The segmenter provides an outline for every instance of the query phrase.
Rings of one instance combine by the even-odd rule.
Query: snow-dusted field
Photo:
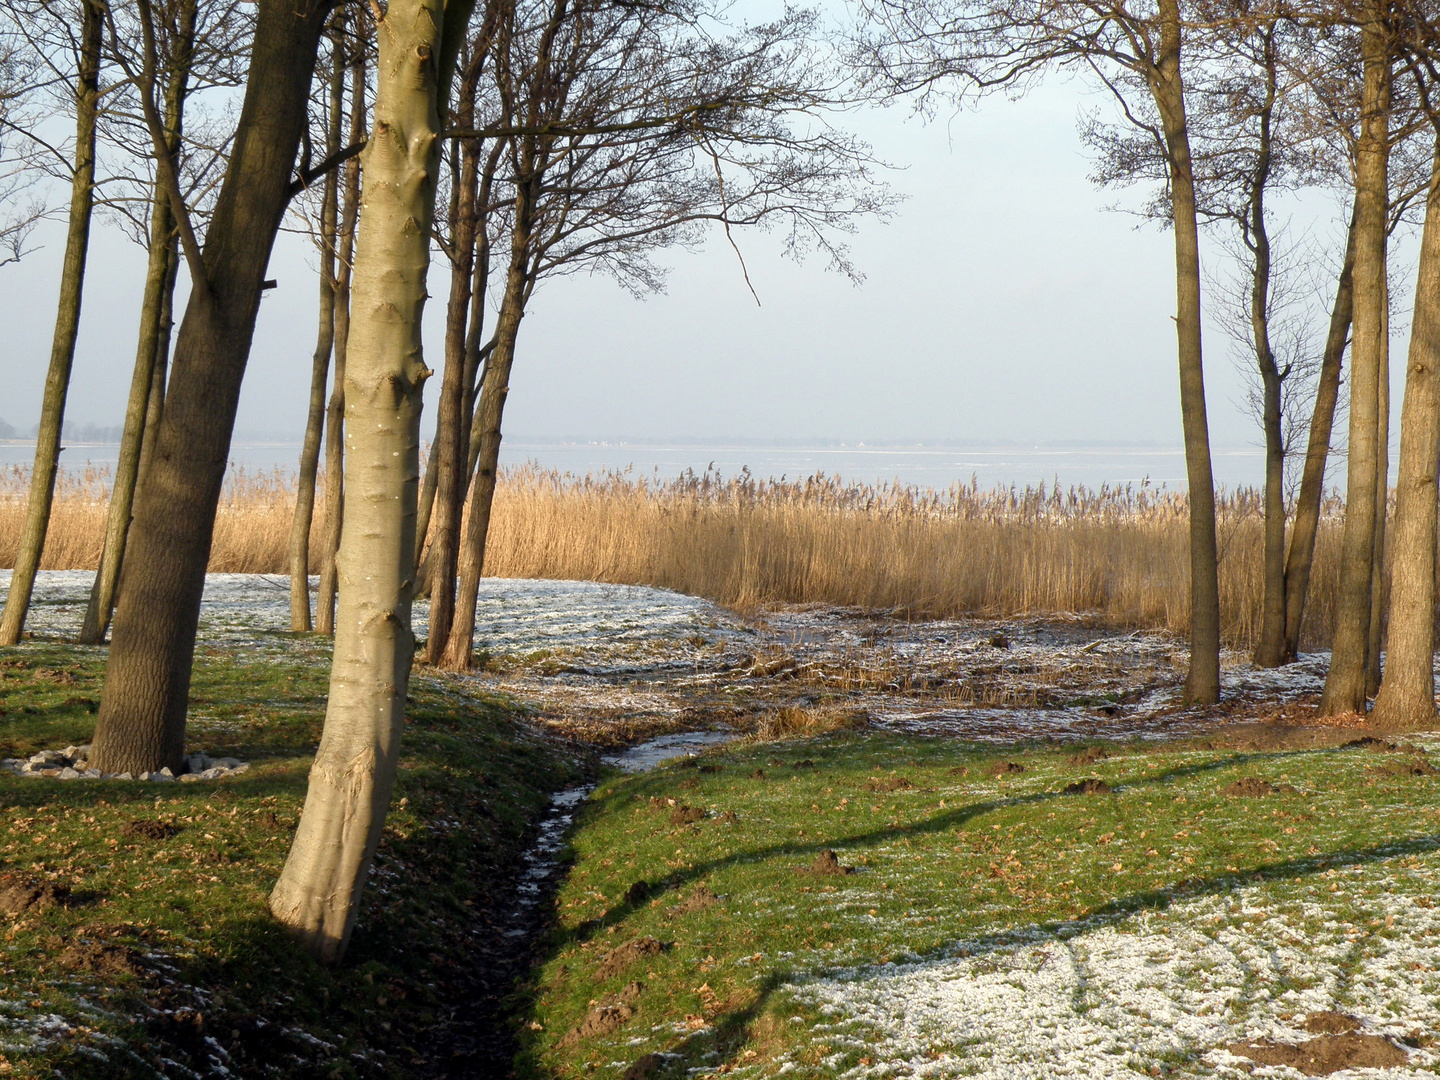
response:
[[[801,984],[791,991],[799,1002],[818,1007],[825,1018],[786,1059],[793,1062],[807,1044],[825,1046],[836,1075],[849,1078],[896,1076],[1016,1078],[1072,1077],[1131,1078],[1149,1075],[1158,1060],[1179,1076],[1288,1077],[1304,1075],[1286,1067],[1259,1068],[1224,1049],[1232,1041],[1268,1039],[1294,1044],[1312,1037],[1299,1023],[1309,1013],[1335,1011],[1365,1018],[1365,1031],[1399,1040],[1440,1029],[1440,914],[1430,900],[1438,881],[1432,867],[1417,861],[1408,868],[1392,862],[1329,871],[1301,896],[1277,901],[1273,889],[1249,888],[1174,904],[1168,909],[1074,926],[1063,936],[1038,930],[958,943],[951,957],[923,963],[836,972]],[[1440,1058],[1433,1049],[1412,1048],[1409,1067],[1342,1070],[1335,1077],[1435,1077]]]

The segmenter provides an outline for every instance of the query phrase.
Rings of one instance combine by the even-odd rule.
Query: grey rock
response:
[[[69,780],[79,778],[82,774],[73,768],[68,766],[58,771],[58,778],[64,780]]]
[[[118,774],[114,774],[111,778],[118,780],[124,780],[128,781],[136,778],[129,772],[125,772]],[[143,775],[140,779],[146,779]]]

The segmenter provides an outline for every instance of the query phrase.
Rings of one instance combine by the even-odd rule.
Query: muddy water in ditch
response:
[[[470,1028],[474,1033],[472,1043],[452,1058],[451,1076],[492,1080],[511,1077],[514,1045],[505,1020],[504,995],[528,971],[536,959],[535,950],[548,918],[545,903],[557,889],[563,872],[559,857],[578,811],[595,786],[591,784],[566,789],[554,795],[537,828],[536,838],[524,855],[510,906],[495,919],[490,981],[493,991],[484,1001],[474,1003]],[[676,757],[693,756],[710,747],[735,739],[734,733],[700,731],[662,736],[605,756],[603,763],[629,773],[644,772]]]

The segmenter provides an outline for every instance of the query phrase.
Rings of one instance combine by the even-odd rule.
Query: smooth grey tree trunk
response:
[[[15,645],[21,638],[45,544],[58,470],[65,407],[79,326],[94,195],[96,130],[100,94],[99,75],[105,11],[98,0],[82,0],[75,87],[76,135],[67,235],[50,361],[46,379],[23,530],[0,624],[0,645]]]
[[[1392,541],[1391,602],[1386,660],[1371,719],[1376,728],[1395,730],[1435,727],[1437,719],[1433,670],[1435,640],[1437,475],[1440,470],[1440,148],[1438,144],[1436,163],[1427,195],[1401,419],[1400,447]]]
[[[308,951],[326,963],[340,960],[351,934],[365,877],[379,841],[397,769],[414,640],[410,628],[418,480],[419,425],[424,381],[431,373],[423,363],[421,329],[439,153],[441,90],[454,62],[446,38],[464,32],[469,6],[464,0],[391,0],[377,29],[379,52],[374,128],[363,155],[365,211],[358,226],[346,398],[348,441],[345,518],[337,564],[340,582],[333,663],[324,731],[311,773],[304,810],[289,857],[269,900],[272,912]]]
[[[1346,506],[1331,661],[1319,709],[1324,716],[1366,712],[1367,658],[1372,601],[1379,410],[1379,381],[1384,351],[1385,257],[1388,204],[1388,129],[1390,69],[1388,50],[1378,12],[1367,6],[1369,22],[1362,28],[1363,91],[1356,168],[1356,248],[1350,396],[1349,449]]]
[[[1337,285],[1309,428],[1306,455],[1296,502],[1285,570],[1286,631],[1285,659],[1288,663],[1298,657],[1306,603],[1323,498],[1324,479],[1339,392],[1340,378],[1352,317],[1356,214],[1352,212],[1343,262]]]
[[[317,342],[312,358],[312,375],[307,422],[300,455],[296,499],[289,548],[290,576],[290,629],[296,632],[310,632],[312,625],[309,591],[309,553],[322,433],[326,407],[326,389],[335,334],[335,297],[336,241],[338,229],[338,177],[333,169],[324,176],[318,247],[320,256]],[[342,10],[334,37],[329,92],[326,156],[333,155],[340,150],[345,75]]]

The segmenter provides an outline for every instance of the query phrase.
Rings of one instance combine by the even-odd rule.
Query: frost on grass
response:
[[[1233,1041],[1265,1039],[1297,1044],[1313,1036],[1301,1026],[1308,1014],[1335,1010],[1361,1019],[1367,1032],[1400,1041],[1440,1029],[1440,912],[1428,900],[1438,875],[1405,873],[1393,862],[1326,874],[1281,899],[1265,884],[1175,904],[1168,909],[1079,925],[1064,935],[1040,930],[960,942],[948,957],[909,965],[846,970],[800,982],[791,992],[798,1003],[818,1011],[822,1019],[786,1058],[789,1072],[818,1057],[830,1074],[853,1078],[893,1076],[1066,1077],[1133,1077],[1147,1075],[1244,1077],[1255,1065],[1225,1050]],[[1435,1076],[1440,1054],[1411,1045],[1407,1067],[1345,1071],[1334,1075],[1385,1078]],[[1299,1076],[1287,1067],[1255,1068],[1256,1076]]]

